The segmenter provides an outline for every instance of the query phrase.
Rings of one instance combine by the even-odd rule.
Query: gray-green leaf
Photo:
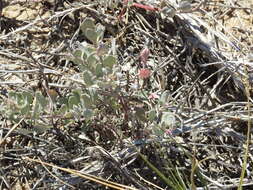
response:
[[[68,105],[69,103],[69,108],[72,109],[73,109],[74,104],[75,105],[78,105],[80,103],[80,99],[79,101],[78,98],[75,96],[70,96],[69,98]]]
[[[176,120],[174,115],[172,114],[174,113],[168,112],[163,112],[162,118],[161,119],[161,123],[163,127],[171,127],[175,125]]]
[[[98,33],[92,29],[88,29],[85,31],[85,35],[93,44],[97,44],[99,37]]]
[[[96,77],[100,78],[101,77],[103,76],[103,72],[102,68],[103,68],[102,64],[97,64],[95,70]]]
[[[94,20],[90,18],[86,18],[82,23],[80,26],[81,31],[85,34],[85,31],[88,29],[95,29],[95,27]]]
[[[90,109],[85,109],[83,113],[83,114],[86,120],[87,119],[91,119],[91,118],[93,115],[93,111]]]
[[[91,108],[92,102],[92,101],[89,95],[85,94],[82,94],[81,97],[81,101],[82,99],[85,108]]]
[[[89,86],[93,85],[94,80],[93,82],[93,76],[91,72],[89,71],[84,71],[83,74],[83,78],[86,85]]]
[[[112,69],[115,64],[116,64],[116,58],[113,56],[110,55],[106,57],[105,58],[103,61],[104,66],[108,67],[108,68]]]

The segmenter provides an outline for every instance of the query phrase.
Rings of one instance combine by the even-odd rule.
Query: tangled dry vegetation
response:
[[[1,120],[0,137],[0,189],[107,189],[192,189],[236,189],[242,185],[244,189],[252,189],[253,151],[251,134],[252,101],[253,25],[253,4],[246,0],[236,1],[173,1],[151,0],[125,1],[107,0],[103,1],[81,0],[76,1],[52,0],[18,0],[14,1],[1,1],[0,40],[0,116]]]

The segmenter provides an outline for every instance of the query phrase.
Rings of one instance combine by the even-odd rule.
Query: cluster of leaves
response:
[[[147,46],[142,50],[139,55],[141,67],[137,72],[135,67],[132,67],[130,63],[123,66],[118,65],[115,47],[111,47],[103,42],[103,38],[105,29],[102,25],[94,23],[92,19],[86,18],[80,26],[80,32],[86,39],[86,41],[79,43],[72,53],[71,61],[78,66],[77,81],[73,80],[74,90],[69,91],[67,95],[60,97],[50,91],[47,87],[44,93],[40,91],[10,91],[5,102],[1,102],[1,108],[0,113],[13,122],[17,123],[24,118],[30,126],[35,126],[31,129],[22,129],[21,133],[32,133],[35,131],[39,133],[49,129],[53,125],[52,121],[56,118],[61,120],[61,124],[66,126],[71,123],[77,121],[96,122],[96,117],[111,119],[116,116],[117,117],[115,127],[121,123],[126,123],[130,129],[136,125],[142,125],[144,129],[152,133],[157,138],[161,139],[167,134],[168,128],[176,124],[176,118],[172,112],[167,111],[169,93],[166,91],[159,94],[155,93],[151,93],[151,89],[145,89],[142,87],[148,80],[153,81],[154,79],[151,74],[151,70],[147,63],[150,52]],[[133,133],[132,142],[137,145],[146,142],[151,137],[143,135],[138,136]],[[124,72],[134,75],[132,82],[127,82],[127,78],[122,77]],[[143,83],[138,85],[130,90],[126,90],[124,86],[135,86],[129,83]],[[136,98],[138,103],[134,102],[132,96]]]
[[[44,115],[56,115],[66,121],[66,123],[83,118],[89,121],[93,116],[102,113],[98,108],[98,105],[104,104],[111,109],[113,113],[119,113],[120,107],[124,106],[120,100],[123,90],[126,98],[132,95],[126,93],[120,84],[120,79],[116,76],[121,74],[122,71],[117,63],[116,51],[107,44],[103,43],[103,39],[105,28],[100,24],[96,25],[91,18],[86,18],[80,26],[81,35],[84,35],[90,43],[84,42],[80,43],[78,47],[73,51],[71,61],[78,65],[79,71],[79,76],[82,80],[77,82],[77,88],[64,97],[59,97],[55,98],[48,93],[44,95],[39,91],[34,92],[22,91],[24,92],[10,91],[7,103],[2,103],[1,113],[14,122],[19,122],[21,118],[25,118],[37,125],[41,124],[38,119]],[[133,109],[128,107],[127,114],[134,120],[139,120],[143,125],[147,126],[147,124],[152,127],[153,132],[158,136],[163,135],[166,128],[175,124],[175,117],[171,112],[165,111],[166,102],[169,94],[165,92],[159,95],[143,91],[141,88],[136,88],[134,94],[138,96],[142,99],[144,104],[148,105],[141,108],[138,107]],[[146,64],[150,52],[146,46],[140,53],[140,58],[141,62],[145,67],[139,70],[139,79],[144,81],[150,77],[150,70],[146,68]],[[160,99],[158,104],[151,103]],[[160,122],[157,123],[159,117],[161,117]],[[129,103],[128,99],[123,102]]]
[[[16,91],[9,91],[8,96],[1,104],[0,113],[12,121],[17,122],[24,118],[34,122],[38,124],[40,117],[44,115],[56,115],[69,122],[71,117],[78,121],[81,118],[90,119],[94,115],[94,111],[98,102],[102,100],[104,97],[100,95],[101,90],[106,88],[111,89],[115,84],[115,80],[109,78],[113,76],[114,68],[116,61],[116,57],[108,53],[108,47],[101,43],[104,32],[104,27],[101,25],[95,25],[92,19],[86,18],[80,27],[82,34],[93,44],[84,43],[74,50],[71,60],[78,65],[80,77],[82,80],[81,85],[80,82],[76,84],[77,88],[64,97],[57,97],[56,99],[57,94],[55,95],[51,94],[49,89],[46,89],[46,93],[42,94],[39,90],[35,92],[31,91],[24,91],[20,92]]]

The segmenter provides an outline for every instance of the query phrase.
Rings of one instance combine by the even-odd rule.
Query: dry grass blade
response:
[[[22,122],[24,119],[23,117],[21,120],[10,129],[4,137],[5,138],[1,139],[0,143],[0,147],[10,135]]]
[[[96,183],[101,184],[108,187],[118,190],[138,190],[132,187],[128,186],[127,186],[113,182],[88,174],[78,172],[80,171],[64,168],[48,163],[44,162],[40,160],[33,159],[28,157],[24,157],[23,159],[32,162],[40,163],[41,164],[47,166],[67,172],[71,174],[73,174],[82,178],[85,179],[92,181]]]

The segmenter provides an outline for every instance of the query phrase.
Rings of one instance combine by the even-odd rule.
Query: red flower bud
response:
[[[151,73],[149,69],[142,68],[144,69],[140,69],[139,72],[139,78],[144,79],[149,78]]]
[[[156,93],[152,93],[147,97],[150,99],[155,100],[153,99],[158,99],[159,97]]]

